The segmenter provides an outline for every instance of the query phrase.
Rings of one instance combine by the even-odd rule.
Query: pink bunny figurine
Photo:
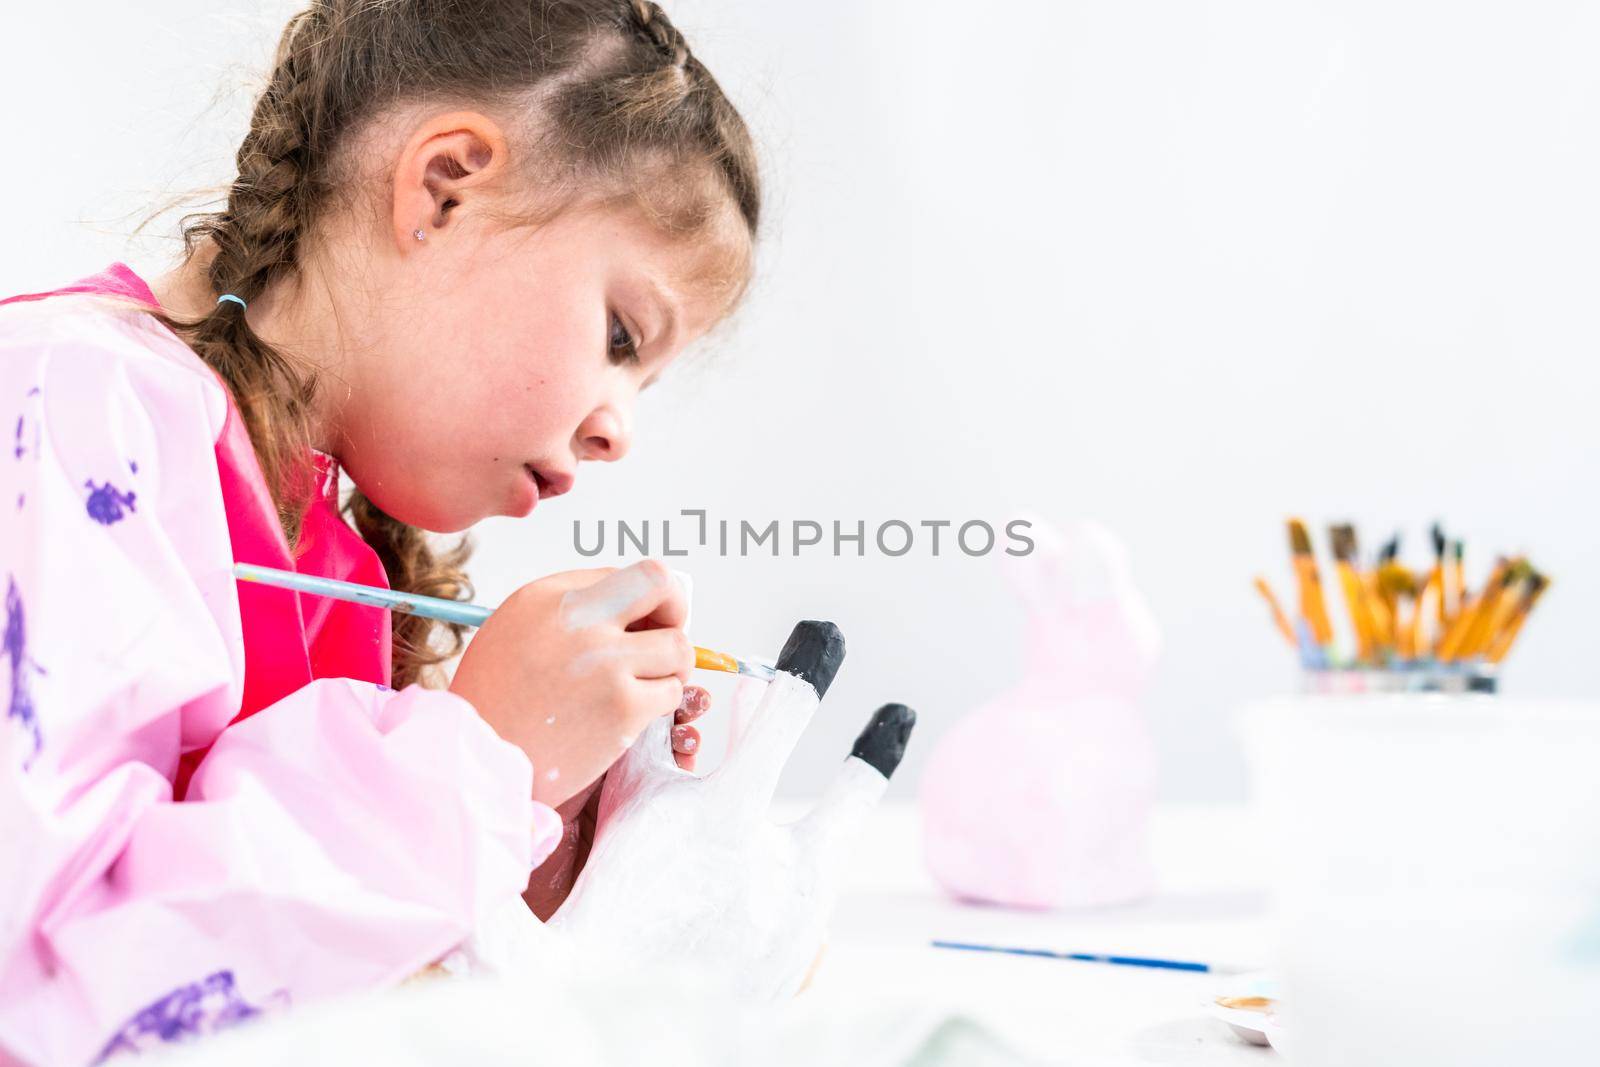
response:
[[[1105,527],[1089,522],[1072,523],[1059,531],[1033,518],[1034,552],[1004,559],[1008,576],[1027,608],[1024,673],[1018,683],[961,720],[941,737],[923,773],[920,790],[925,855],[932,875],[947,892],[960,899],[1031,908],[1093,907],[1137,899],[1151,892],[1155,878],[1147,854],[1148,821],[1155,780],[1155,752],[1139,703],[1161,641],[1148,605],[1133,584],[1126,549]]]

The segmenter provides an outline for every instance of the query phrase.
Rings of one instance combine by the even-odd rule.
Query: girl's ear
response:
[[[402,251],[417,247],[419,231],[427,238],[444,229],[458,210],[471,210],[486,184],[496,180],[508,165],[508,146],[500,125],[478,111],[457,111],[430,117],[415,130],[398,155],[394,175],[392,226],[394,238]]]

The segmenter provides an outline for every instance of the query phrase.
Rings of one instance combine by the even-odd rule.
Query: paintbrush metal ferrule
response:
[[[777,672],[774,666],[753,661],[737,660],[738,668],[737,673],[770,681],[776,677]]]

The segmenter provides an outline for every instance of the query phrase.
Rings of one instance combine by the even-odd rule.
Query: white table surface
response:
[[[1156,809],[1150,836],[1159,879],[1157,893],[1142,902],[1087,911],[1035,912],[960,905],[940,892],[922,864],[920,816],[912,803],[888,803],[878,811],[864,833],[839,903],[826,955],[812,985],[833,994],[869,997],[887,992],[938,998],[982,1023],[1019,1053],[1048,1064],[1252,1064],[1263,1067],[1285,1062],[1271,1049],[1248,1045],[1204,1011],[1223,981],[1214,975],[931,948],[932,939],[1266,967],[1271,961],[1271,938],[1262,864],[1248,808],[1233,806],[1169,806]]]

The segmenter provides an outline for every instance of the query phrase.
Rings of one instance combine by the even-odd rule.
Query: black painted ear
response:
[[[901,761],[916,721],[916,713],[906,705],[894,703],[881,706],[857,739],[850,754],[871,765],[887,778],[891,777]]]
[[[806,620],[797,624],[782,649],[776,664],[777,670],[802,677],[812,685],[820,698],[825,695],[839,669],[845,654],[844,640],[838,628],[830,622]]]

